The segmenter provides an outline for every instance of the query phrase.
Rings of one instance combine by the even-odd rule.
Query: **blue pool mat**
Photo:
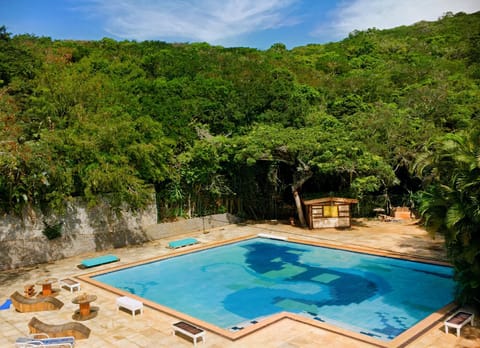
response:
[[[105,255],[93,258],[82,260],[81,263],[83,266],[88,268],[108,263],[115,262],[120,260],[117,256],[109,254],[110,255]]]
[[[5,310],[10,308],[10,306],[12,303],[11,299],[7,299],[0,307],[0,310]]]
[[[178,240],[170,242],[169,241],[168,247],[174,249],[182,247],[199,243],[195,238],[186,238],[184,239]]]

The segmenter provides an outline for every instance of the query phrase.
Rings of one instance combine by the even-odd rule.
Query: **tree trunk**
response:
[[[300,198],[298,191],[299,190],[293,190],[293,194],[297,211],[298,216],[299,220],[301,226],[304,227],[306,226],[306,222],[304,216]]]
[[[295,203],[300,224],[302,227],[306,227],[306,223],[300,198],[298,190],[302,187],[305,182],[313,176],[313,174],[309,166],[300,160],[298,160],[298,165],[295,172],[293,176],[292,192],[294,197]]]

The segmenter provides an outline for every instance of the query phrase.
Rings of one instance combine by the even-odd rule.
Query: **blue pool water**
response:
[[[452,279],[452,269],[448,267],[370,255],[289,242],[259,238],[248,240],[141,265],[97,276],[94,279],[231,331],[239,330],[260,318],[284,311],[295,313],[383,340],[390,340],[453,300],[454,283]]]

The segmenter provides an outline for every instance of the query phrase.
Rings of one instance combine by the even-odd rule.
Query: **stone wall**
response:
[[[14,269],[52,261],[94,251],[98,251],[138,244],[153,240],[226,225],[239,222],[237,218],[229,214],[220,214],[168,223],[156,224],[157,212],[154,202],[141,212],[124,212],[115,215],[105,204],[91,209],[79,200],[67,205],[67,211],[65,215],[60,217],[46,217],[37,212],[31,212],[23,218],[7,215],[0,218],[0,270]],[[43,232],[46,226],[44,220],[50,225],[62,223],[61,236],[49,241]]]
[[[53,216],[46,217],[35,211],[31,211],[23,218],[7,215],[0,218],[0,270],[13,269],[51,261],[93,251],[97,251],[141,243],[149,240],[143,229],[148,226],[156,223],[156,208],[154,202],[141,212],[133,212],[125,211],[120,214],[115,213],[104,204],[91,209],[87,208],[85,204],[78,200],[67,205],[66,215],[57,217]],[[50,241],[43,233],[46,227],[44,220],[50,225],[61,223],[61,236]]]

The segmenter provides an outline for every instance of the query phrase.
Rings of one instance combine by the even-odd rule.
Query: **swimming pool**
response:
[[[95,280],[173,309],[230,331],[237,331],[274,314],[286,311],[385,341],[391,340],[432,313],[452,302],[454,286],[451,268],[443,266],[371,255],[298,243],[261,238],[255,238],[169,258],[95,276]]]

